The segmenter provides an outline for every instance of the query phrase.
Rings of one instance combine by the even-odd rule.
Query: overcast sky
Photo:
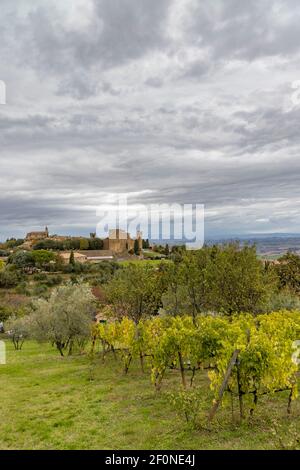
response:
[[[283,232],[300,232],[300,109],[297,92],[293,87],[300,78],[300,0],[70,0],[1,0],[0,33],[0,77],[7,85],[7,104],[0,107],[0,239],[13,235],[22,236],[26,231],[43,228],[46,223],[52,233],[88,233],[95,229],[97,222],[96,207],[115,194],[128,194],[130,202],[157,203],[200,203],[206,206],[206,237],[240,234]]]

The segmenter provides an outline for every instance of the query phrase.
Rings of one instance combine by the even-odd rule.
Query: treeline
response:
[[[103,249],[103,240],[95,237],[96,238],[71,238],[63,240],[50,240],[52,239],[41,240],[34,244],[33,250],[49,250],[58,251],[81,250],[99,250]]]
[[[115,318],[126,316],[138,322],[142,317],[155,315],[159,312],[175,316],[188,314],[195,318],[199,313],[215,312],[230,316],[235,313],[246,312],[256,314],[282,308],[291,309],[299,308],[300,304],[298,295],[300,287],[300,256],[289,254],[284,257],[282,264],[275,265],[262,263],[257,257],[255,247],[247,246],[241,247],[235,243],[223,246],[206,247],[197,251],[185,251],[177,252],[171,263],[162,263],[158,268],[154,268],[150,265],[136,264],[129,265],[125,270],[120,270],[105,288],[109,305]]]
[[[9,238],[11,239],[7,239],[6,242],[2,243],[0,243],[0,256],[4,256],[8,255],[10,250],[14,248],[16,248],[24,243],[25,240],[23,239]]]
[[[58,253],[49,250],[17,251],[9,256],[8,264],[0,266],[0,289],[13,287],[26,280],[26,272],[42,271],[67,273],[82,278],[93,286],[104,285],[107,301],[115,318],[126,316],[137,321],[142,317],[156,315],[160,312],[172,315],[181,315],[188,314],[194,317],[200,313],[215,312],[227,315],[242,312],[258,313],[284,309],[293,309],[300,308],[300,257],[293,253],[288,253],[276,264],[263,262],[257,258],[255,247],[249,246],[240,247],[237,243],[221,246],[206,247],[197,251],[187,251],[183,249],[176,249],[170,256],[170,261],[154,265],[150,262],[129,263],[126,267],[114,262],[103,262],[98,264],[78,263],[77,262],[64,264]]]

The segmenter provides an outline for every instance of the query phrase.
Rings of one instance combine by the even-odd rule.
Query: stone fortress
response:
[[[103,240],[103,244],[104,242],[103,249],[105,250],[109,250],[116,254],[121,254],[133,250],[134,246],[135,240],[130,237],[130,234],[120,229],[109,230],[109,236]],[[138,240],[139,250],[142,251],[142,233],[138,231],[136,238]]]

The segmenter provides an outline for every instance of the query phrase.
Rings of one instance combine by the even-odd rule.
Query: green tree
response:
[[[73,266],[75,265],[75,258],[74,253],[75,252],[71,251],[69,260],[69,264]]]
[[[123,269],[118,270],[111,282],[106,285],[105,290],[108,303],[112,305],[115,317],[120,318],[126,316],[137,322],[143,317],[157,314],[161,304],[161,298],[164,287],[161,281],[162,273],[150,266],[139,264],[132,264]]]
[[[44,299],[37,300],[34,304],[34,311],[31,316],[32,333],[35,338],[40,341],[48,341],[56,346],[62,357],[67,348],[70,355],[75,345],[89,338],[93,319],[95,314],[95,298],[87,285],[81,284],[74,285],[70,283],[69,284],[55,288],[48,300]]]
[[[236,312],[248,312],[257,313],[263,309],[268,297],[268,292],[275,289],[274,279],[264,271],[263,265],[256,255],[256,248],[253,246],[247,246],[241,247],[236,243],[225,245],[222,249],[216,250],[209,269],[208,278],[208,283],[210,286],[209,304],[216,311],[220,311],[229,314]]]
[[[23,276],[20,271],[19,271],[13,266],[7,266],[6,268],[0,271],[0,288],[9,288],[17,286],[21,280],[22,280]]]
[[[33,247],[33,250],[53,250],[60,251],[64,250],[64,243],[61,241],[60,241],[48,239],[46,240],[41,240],[35,243]]]
[[[24,243],[24,239],[20,239],[10,238],[12,239],[8,239],[5,244],[5,247],[8,248],[8,249],[17,247],[23,244]]]
[[[23,250],[19,250],[11,255],[8,260],[8,263],[14,265],[18,268],[23,269],[28,267],[32,267],[35,265],[35,261],[33,256],[33,252]]]
[[[164,295],[163,300],[164,309],[173,315],[184,314],[189,313],[195,319],[197,315],[201,312],[209,310],[210,306],[209,299],[210,288],[208,284],[208,275],[212,259],[212,249],[205,246],[202,250],[196,251],[189,251],[181,250],[180,246],[172,254],[173,264],[169,266],[169,270],[168,274],[169,278],[168,285],[169,283],[168,292]]]
[[[142,243],[142,248],[145,249],[149,249],[150,245],[149,243],[149,239],[144,240],[143,238]]]
[[[140,253],[139,241],[136,239],[134,242],[134,253],[135,255],[139,255]]]
[[[5,323],[5,330],[12,341],[14,345],[15,350],[21,350],[25,340],[30,337],[31,324],[30,317],[26,316],[22,317],[12,316]]]
[[[84,238],[81,238],[80,241],[80,250],[88,250],[89,248],[89,240]]]
[[[279,260],[279,264],[275,265],[275,268],[279,278],[279,282],[280,288],[288,288],[298,294],[300,293],[300,256],[292,252],[288,252],[283,256]]]
[[[230,244],[220,247],[204,247],[200,250],[183,252],[180,257],[174,258],[178,266],[174,280],[174,273],[171,273],[171,279],[168,290],[163,299],[164,308],[168,313],[179,314],[189,313],[195,318],[199,313],[211,311],[216,312],[222,312],[230,315],[236,312],[249,312],[256,313],[263,310],[270,294],[275,288],[275,280],[271,272],[266,272],[261,262],[257,259],[255,247],[241,247],[237,244]]]
[[[89,249],[92,250],[99,250],[103,249],[103,240],[99,238],[93,237],[95,238],[91,238],[88,240],[89,244]]]
[[[36,250],[31,253],[35,266],[39,267],[40,268],[44,268],[48,266],[51,261],[55,261],[56,257],[56,254],[52,252],[45,250]]]

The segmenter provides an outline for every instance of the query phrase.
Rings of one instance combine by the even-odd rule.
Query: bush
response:
[[[23,295],[30,296],[30,292],[27,288],[27,285],[25,281],[24,281],[17,285],[16,289],[15,287],[15,292],[21,295]]]
[[[0,322],[2,322],[6,320],[13,314],[13,310],[12,307],[8,306],[6,306],[0,305]]]
[[[27,251],[23,250],[20,250],[9,256],[8,263],[14,265],[19,269],[22,269],[30,267],[34,267],[35,263],[32,253],[32,252]]]
[[[37,273],[33,275],[33,280],[36,281],[46,281],[47,279],[47,274],[43,273]]]
[[[10,253],[8,250],[6,250],[0,249],[0,257],[8,257]]]
[[[56,286],[62,283],[63,279],[62,276],[58,275],[53,275],[46,277],[45,284],[50,287],[55,286]]]
[[[266,305],[265,310],[267,312],[277,311],[282,310],[300,310],[300,299],[298,295],[288,289],[284,289],[281,291],[277,292],[272,295]]]
[[[0,288],[11,288],[17,286],[21,279],[22,279],[22,275],[17,271],[13,269],[10,268],[12,267],[5,267],[7,268],[1,270],[0,273]]]
[[[34,263],[35,266],[41,268],[47,268],[47,267],[51,261],[55,261],[56,256],[55,253],[50,252],[46,250],[39,250],[31,252],[31,255],[33,259]]]
[[[8,239],[5,244],[4,244],[6,248],[14,248],[19,246],[23,244],[24,243],[24,239],[20,239],[10,238],[12,239]]]
[[[193,429],[197,430],[201,427],[200,420],[200,414],[201,408],[203,401],[203,392],[195,387],[188,390],[183,390],[177,393],[170,396],[173,405],[179,416],[183,415],[188,425]]]
[[[34,287],[32,291],[32,294],[37,297],[44,296],[48,291],[48,286],[44,284],[39,284]]]

